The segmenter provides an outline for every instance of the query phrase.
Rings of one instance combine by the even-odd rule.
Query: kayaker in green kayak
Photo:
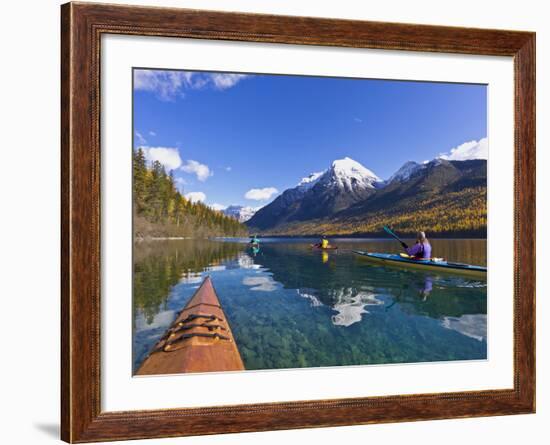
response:
[[[255,245],[259,245],[260,242],[257,235],[256,234],[251,236],[250,237],[250,244]]]
[[[430,244],[424,232],[420,230],[417,234],[416,242],[413,246],[409,247],[403,242],[400,242],[404,248],[409,256],[415,259],[430,259],[432,249]]]

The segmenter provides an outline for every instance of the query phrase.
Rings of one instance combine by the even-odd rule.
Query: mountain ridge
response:
[[[331,167],[310,181],[285,191],[271,203],[259,210],[246,224],[252,230],[271,235],[305,235],[324,234],[353,235],[359,233],[377,233],[382,225],[391,223],[402,231],[411,233],[421,229],[443,234],[461,233],[473,236],[486,236],[486,160],[480,159],[455,161],[439,158],[421,164],[414,161],[408,161],[387,180],[383,181],[371,171],[349,158],[333,162]],[[345,167],[343,173],[338,167],[342,165],[342,160]]]
[[[250,206],[235,205],[231,205],[227,207],[220,210],[224,215],[231,217],[237,220],[242,223],[248,221],[256,213],[258,209]]]
[[[261,230],[280,224],[296,221],[305,221],[315,218],[326,217],[368,197],[383,182],[378,176],[351,158],[346,157],[332,162],[330,168],[324,171],[311,174],[300,181],[297,186],[286,190],[272,202],[258,210],[246,224],[250,227]]]

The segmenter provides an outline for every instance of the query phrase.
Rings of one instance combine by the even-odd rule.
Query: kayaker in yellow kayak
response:
[[[328,249],[333,247],[331,246],[330,246],[329,242],[325,235],[323,235],[320,241],[317,243],[311,245],[312,247],[320,249]]]
[[[408,247],[402,241],[402,244],[409,256],[415,259],[430,259],[432,250],[431,245],[428,240],[424,231],[420,231],[417,233],[417,237],[415,245]]]
[[[322,250],[337,250],[338,246],[333,245],[329,243],[329,241],[326,236],[323,235],[321,240],[318,242],[309,246],[312,248]]]

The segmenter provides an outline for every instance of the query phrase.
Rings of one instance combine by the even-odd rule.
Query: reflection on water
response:
[[[487,318],[486,314],[466,314],[459,317],[444,317],[441,324],[446,328],[456,330],[456,331],[480,341],[484,339],[486,335],[487,325]]]
[[[374,293],[358,291],[350,288],[348,289],[343,289],[339,291],[340,295],[334,299],[334,303],[332,307],[338,314],[332,316],[332,321],[334,325],[346,326],[346,327],[362,320],[362,315],[369,312],[364,308],[369,305],[379,305],[384,303],[376,297]]]
[[[210,275],[231,326],[247,369],[262,369],[479,359],[486,358],[487,290],[485,281],[464,277],[372,265],[351,253],[351,249],[398,253],[395,242],[383,240],[338,240],[339,251],[323,252],[310,250],[311,240],[267,240],[258,247],[252,248],[244,242],[193,240],[145,242],[136,245],[134,272],[134,329],[133,352],[135,369],[192,295],[206,275]],[[451,260],[486,265],[486,242],[482,240],[433,240],[434,254]]]

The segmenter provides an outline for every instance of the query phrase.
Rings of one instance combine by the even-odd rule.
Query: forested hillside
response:
[[[383,208],[357,216],[341,216],[314,220],[280,226],[270,232],[274,235],[283,235],[304,236],[315,234],[325,234],[335,236],[364,235],[379,236],[384,233],[382,227],[387,224],[402,235],[414,236],[415,232],[419,230],[426,230],[431,237],[450,236],[486,237],[487,212],[486,203],[486,187],[474,187],[444,194],[436,194],[420,199],[410,199],[403,201],[398,208]]]
[[[428,232],[430,236],[475,237],[486,237],[487,215],[487,160],[451,161],[436,159],[428,163],[416,164],[412,172],[408,162],[400,170],[400,174],[383,183],[375,183],[373,187],[361,186],[361,179],[349,181],[349,185],[341,186],[342,182],[329,171],[319,178],[316,183],[307,187],[299,186],[286,191],[277,199],[257,212],[247,223],[251,231],[258,231],[263,235],[292,236],[307,236],[324,234],[334,236],[379,236],[383,234],[382,227],[387,224],[403,235],[414,235],[419,229]],[[349,206],[335,212],[327,202],[342,202],[341,196],[358,198],[354,201],[348,199]],[[310,203],[329,209],[326,215],[320,215]],[[343,176],[356,179],[357,173],[351,170]]]
[[[162,164],[156,160],[151,166],[148,166],[142,149],[133,152],[134,234],[135,238],[160,237],[190,237],[233,236],[244,236],[248,233],[247,228],[236,220],[210,208],[201,202],[192,202],[184,197],[176,188],[172,174],[167,174]]]

